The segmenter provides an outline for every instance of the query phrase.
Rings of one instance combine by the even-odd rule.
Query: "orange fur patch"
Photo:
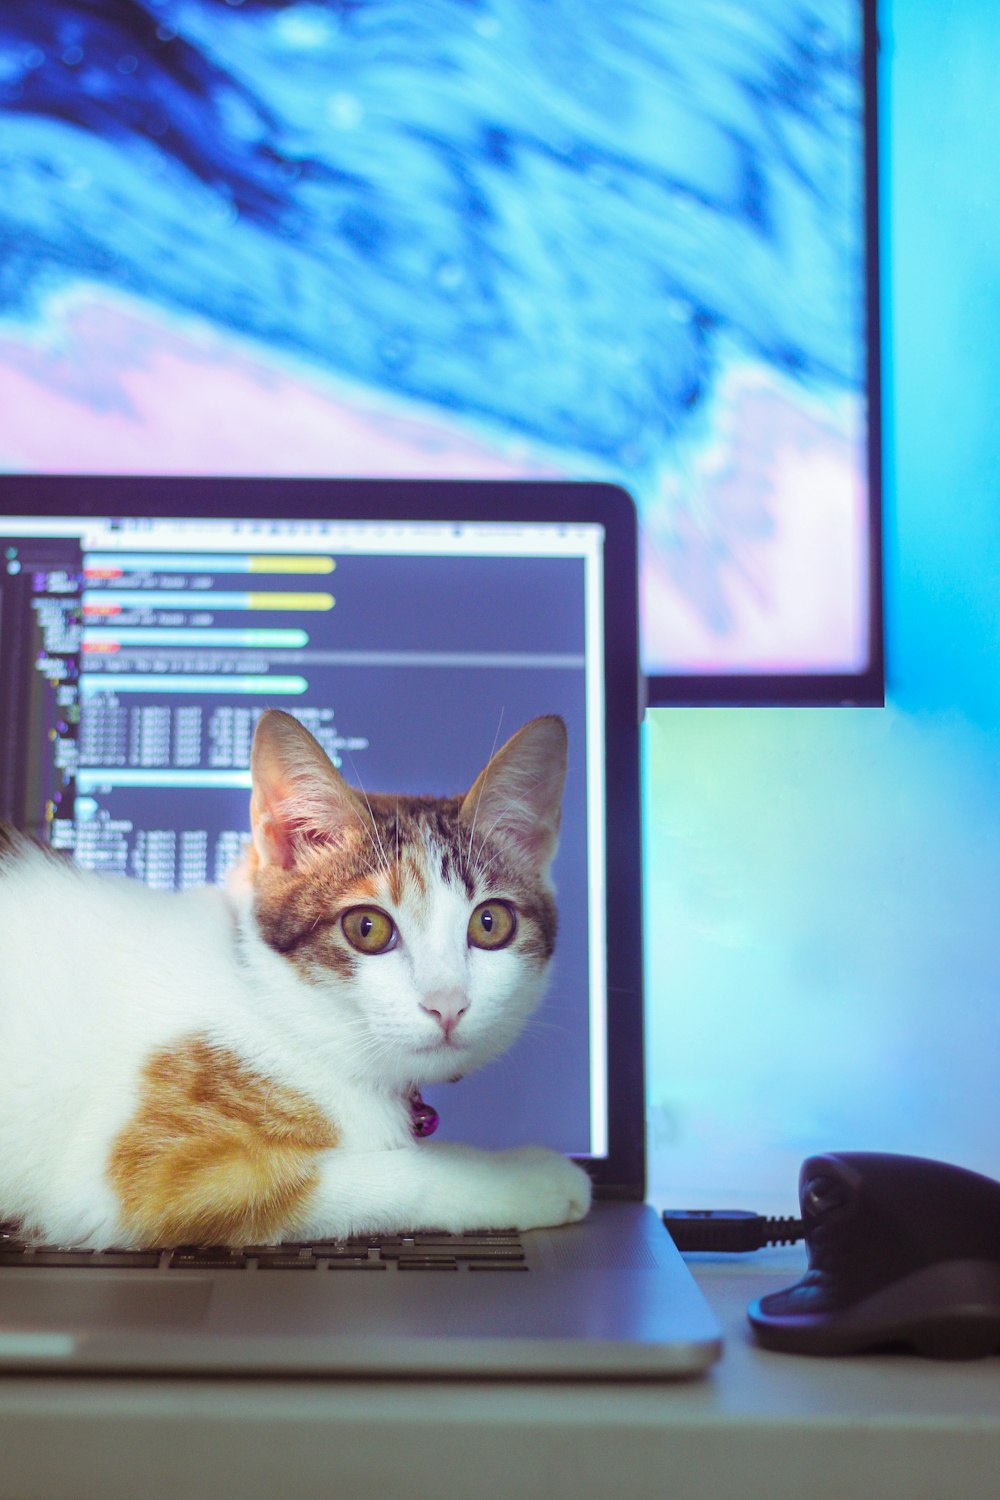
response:
[[[136,1114],[117,1139],[110,1160],[110,1174],[130,1237],[137,1244],[161,1246],[188,1243],[248,1244],[268,1242],[295,1222],[318,1179],[317,1153],[337,1145],[338,1136],[330,1122],[307,1097],[255,1074],[234,1054],[197,1035],[153,1055],[144,1067],[142,1096]]]
[[[361,903],[375,901],[381,898],[381,889],[375,874],[368,874],[352,882],[344,888],[340,898],[346,903],[351,902]]]

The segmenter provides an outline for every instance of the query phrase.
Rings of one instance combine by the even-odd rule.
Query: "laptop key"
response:
[[[322,1244],[312,1246],[312,1254],[315,1259],[328,1261],[366,1259],[368,1254],[368,1246],[349,1246],[329,1244]]]
[[[71,1250],[38,1250],[23,1252],[0,1250],[0,1266],[20,1266],[37,1269],[56,1266],[66,1268],[142,1269],[157,1268],[160,1258],[157,1252],[102,1252]]]
[[[175,1251],[170,1255],[169,1269],[245,1269],[248,1263],[246,1256],[240,1253],[208,1251],[202,1252]]]
[[[425,1255],[434,1254],[447,1254],[462,1260],[478,1260],[521,1261],[525,1258],[523,1248],[518,1244],[488,1244],[475,1242],[443,1244],[439,1243],[432,1245],[421,1244],[412,1251],[403,1252]]]
[[[457,1236],[423,1233],[413,1237],[413,1243],[418,1246],[447,1244],[452,1245],[459,1249],[471,1246],[490,1246],[521,1247],[519,1236],[495,1236],[481,1235],[473,1236],[467,1235]]]
[[[458,1271],[458,1262],[454,1258],[405,1256],[397,1259],[396,1264],[399,1271],[426,1270],[431,1271]]]
[[[317,1262],[312,1258],[299,1255],[276,1253],[267,1253],[256,1256],[258,1270],[316,1270]]]
[[[450,1246],[428,1247],[417,1247],[410,1244],[402,1246],[382,1246],[380,1250],[380,1259],[388,1261],[415,1260],[455,1260],[455,1254]]]

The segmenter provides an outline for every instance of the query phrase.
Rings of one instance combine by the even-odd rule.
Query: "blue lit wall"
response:
[[[652,1195],[661,1202],[792,1208],[798,1164],[813,1150],[862,1147],[934,1155],[1000,1176],[1000,427],[1000,208],[997,197],[996,59],[1000,56],[1000,11],[992,0],[896,0],[881,7],[888,701],[886,711],[657,711],[648,729],[649,1076]]]

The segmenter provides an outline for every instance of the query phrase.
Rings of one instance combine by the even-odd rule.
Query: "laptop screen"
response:
[[[249,752],[256,719],[266,707],[283,707],[310,730],[351,784],[368,792],[452,794],[467,789],[498,746],[536,715],[558,713],[566,721],[570,750],[559,853],[553,868],[561,920],[551,983],[543,1005],[509,1054],[474,1077],[426,1093],[441,1113],[441,1135],[492,1147],[537,1142],[598,1162],[608,1154],[604,626],[604,528],[596,522],[285,518],[233,513],[225,515],[13,515],[0,517],[0,815],[91,869],[127,876],[166,890],[224,882],[249,839]]]

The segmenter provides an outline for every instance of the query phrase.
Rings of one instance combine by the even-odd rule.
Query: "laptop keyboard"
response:
[[[524,1272],[529,1269],[521,1240],[515,1230],[477,1230],[458,1235],[428,1230],[410,1235],[366,1236],[340,1241],[297,1242],[232,1248],[208,1245],[189,1245],[161,1251],[120,1249],[93,1251],[73,1247],[25,1244],[13,1233],[0,1233],[0,1268],[40,1269],[46,1268],[154,1270],[167,1271],[306,1271],[323,1274],[346,1271],[377,1272],[406,1272],[410,1271],[499,1273]]]

